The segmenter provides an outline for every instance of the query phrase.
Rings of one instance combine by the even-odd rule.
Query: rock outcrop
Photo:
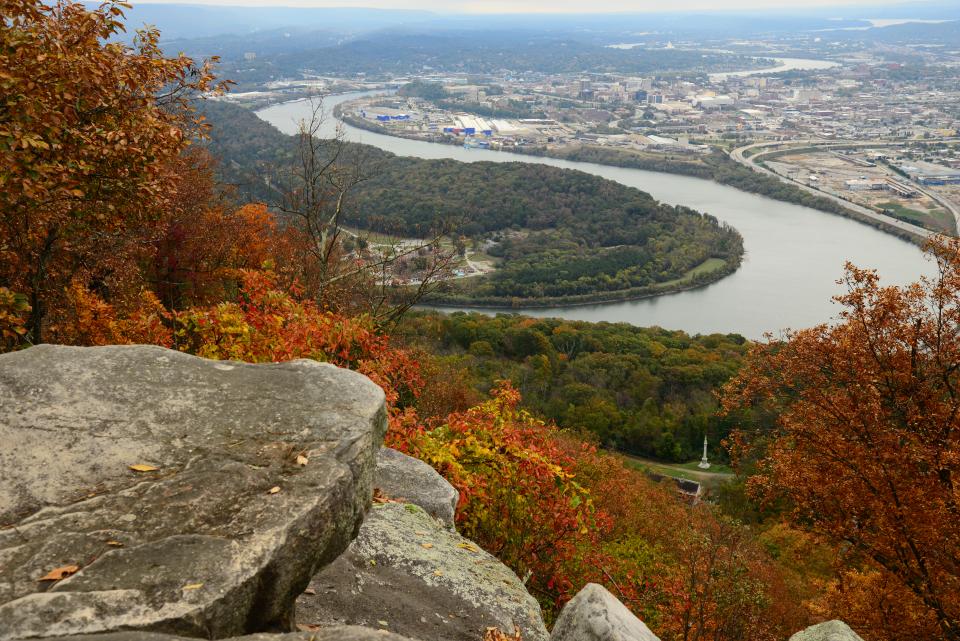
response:
[[[597,584],[589,583],[565,605],[556,622],[551,637],[551,641],[660,641],[643,622],[639,619],[611,593],[603,587]]]
[[[389,503],[375,505],[346,553],[311,580],[310,590],[297,601],[297,623],[309,625],[349,624],[377,627],[425,641],[479,641],[487,627],[496,627],[505,632],[521,631],[524,641],[545,641],[548,637],[538,604],[512,572],[498,560],[468,540],[445,528],[420,508],[411,504]]]
[[[387,496],[417,505],[449,527],[453,528],[456,507],[459,497],[457,490],[429,465],[420,460],[389,448],[380,448],[377,458],[375,485]]]
[[[394,634],[374,629],[352,626],[335,626],[321,630],[279,634],[263,633],[231,638],[224,641],[417,641]],[[197,641],[189,637],[138,631],[125,631],[112,633],[85,635],[77,637],[55,637],[48,641]]]
[[[292,629],[292,604],[314,573],[341,554],[357,531],[372,493],[375,456],[386,426],[383,392],[363,376],[313,361],[260,365],[210,361],[155,347],[123,346],[88,348],[41,346],[0,357],[0,526],[0,581],[0,639],[47,637],[125,629],[152,630],[203,638],[218,638],[258,631]]]
[[[232,637],[234,641],[480,641],[489,628],[520,633],[524,641],[660,641],[642,622],[601,585],[587,584],[563,609],[550,636],[537,603],[511,569],[454,530],[455,489],[426,464],[390,449],[378,450],[387,425],[383,392],[363,376],[311,360],[265,365],[210,361],[155,347],[129,346],[86,348],[42,346],[0,356],[0,641],[43,639],[50,641],[183,641]],[[795,634],[789,641],[863,641],[847,625],[833,620]],[[375,486],[386,496],[368,511]]]
[[[795,634],[791,637],[789,641],[863,641],[863,639],[844,623],[838,620],[834,620],[813,626]]]

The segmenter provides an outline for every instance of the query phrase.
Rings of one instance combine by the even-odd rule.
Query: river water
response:
[[[798,329],[829,321],[840,309],[830,298],[843,290],[835,283],[842,275],[846,259],[862,267],[876,268],[886,284],[905,284],[934,269],[915,245],[845,218],[743,192],[702,179],[587,163],[573,162],[404,139],[346,127],[349,139],[376,146],[399,155],[432,159],[449,158],[462,161],[531,162],[588,172],[648,192],[663,203],[684,205],[711,214],[735,227],[743,235],[746,251],[741,269],[720,281],[701,288],[643,300],[582,306],[518,310],[527,315],[561,317],[573,320],[623,322],[641,326],[658,326],[695,333],[732,332],[757,340],[766,332],[776,333],[785,328]],[[298,121],[309,115],[309,104],[298,100],[260,110],[257,115],[286,133],[296,133]],[[364,94],[347,94],[326,99],[327,108]],[[331,117],[324,128],[328,135],[336,125]],[[492,313],[505,310],[477,310]]]
[[[715,73],[709,75],[710,80],[714,82],[720,82],[728,78],[737,77],[746,77],[754,75],[763,74],[778,73],[795,70],[819,70],[833,68],[839,66],[839,63],[831,61],[812,59],[788,58],[773,58],[778,63],[776,66],[762,69]]]

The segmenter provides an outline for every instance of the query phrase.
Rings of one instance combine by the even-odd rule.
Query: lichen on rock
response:
[[[378,627],[426,641],[478,641],[489,626],[508,632],[519,629],[525,641],[545,641],[548,637],[538,603],[527,591],[514,573],[497,559],[458,534],[443,527],[422,509],[410,504],[387,503],[374,506],[347,552],[317,575],[310,583],[311,593],[302,595],[297,602],[297,619],[300,624],[317,625],[349,624]]]

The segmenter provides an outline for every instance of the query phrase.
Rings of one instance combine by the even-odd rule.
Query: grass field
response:
[[[709,489],[714,489],[733,478],[733,470],[726,465],[712,464],[710,470],[702,470],[697,467],[699,460],[681,464],[664,463],[633,456],[626,456],[627,465],[633,468],[672,477],[681,478],[698,482],[703,486]]]
[[[669,281],[658,283],[660,287],[669,286],[682,285],[691,281],[694,276],[703,273],[708,273],[724,267],[726,263],[723,259],[717,258],[710,258],[685,273],[683,277]]]
[[[897,202],[887,201],[889,202],[878,203],[877,207],[887,210],[891,215],[901,220],[922,226],[928,229],[945,232],[952,234],[956,233],[955,224],[952,216],[947,212],[939,208],[926,213],[915,209],[908,208]]]

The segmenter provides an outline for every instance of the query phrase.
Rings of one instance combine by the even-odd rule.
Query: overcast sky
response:
[[[483,13],[581,13],[751,9],[788,9],[792,8],[866,5],[874,6],[899,3],[904,0],[802,0],[567,0],[405,0],[401,2],[393,0],[281,0],[272,2],[268,0],[134,0],[134,4],[177,1],[192,4],[261,6],[332,7],[378,7],[394,9],[418,9],[448,13],[452,12]]]

